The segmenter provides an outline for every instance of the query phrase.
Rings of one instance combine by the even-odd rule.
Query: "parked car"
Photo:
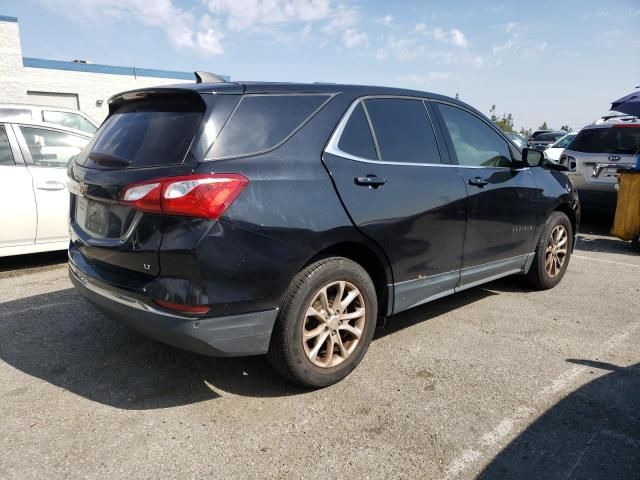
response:
[[[0,257],[21,254],[68,249],[68,222],[69,196],[66,187],[66,170],[69,159],[78,154],[90,139],[90,134],[78,130],[51,126],[42,122],[31,122],[26,118],[15,121],[15,116],[3,117],[0,109],[0,178],[3,184],[0,190],[0,225]]]
[[[479,111],[455,99],[423,92],[389,88],[329,84],[237,83],[197,83],[125,92],[110,99],[109,114],[93,141],[68,168],[71,192],[69,274],[78,291],[110,317],[165,343],[205,354],[223,356],[267,354],[273,366],[286,377],[305,386],[318,387],[338,382],[356,367],[368,349],[378,319],[510,274],[525,274],[534,287],[544,289],[557,285],[567,269],[580,212],[576,191],[564,173],[545,168],[541,152],[525,149],[522,153]]]
[[[544,153],[545,158],[556,163],[558,163],[561,155],[565,148],[567,148],[576,136],[578,132],[572,132],[565,135],[545,149],[543,153]]]
[[[514,133],[505,133],[505,136],[509,139],[513,141],[520,149],[526,148],[528,144],[527,139],[521,135],[517,133],[513,132]]]
[[[92,119],[81,111],[57,107],[22,104],[0,104],[0,116],[4,121],[21,122],[25,122],[31,124],[41,124],[45,126],[59,127],[63,127],[74,130],[78,133],[88,134],[93,135],[97,130],[99,125]]]
[[[539,134],[534,138],[530,140],[528,144],[530,148],[534,148],[542,151],[557,141],[568,133],[564,131],[553,131]]]
[[[539,129],[541,130],[537,130],[530,134],[530,135],[527,139],[528,142],[530,142],[536,138],[538,136],[544,133],[552,132],[554,130],[548,129]]]
[[[610,119],[609,121],[591,125],[581,130],[576,137],[560,156],[559,163],[569,169],[568,175],[578,190],[583,203],[594,208],[609,210],[615,209],[617,197],[616,191],[617,181],[617,169],[622,167],[635,165],[635,157],[640,151],[640,121],[632,122]],[[598,164],[600,172],[598,176],[594,176]],[[609,166],[602,170],[601,166]]]

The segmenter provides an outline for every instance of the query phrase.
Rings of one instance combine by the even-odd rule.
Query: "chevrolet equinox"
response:
[[[347,376],[365,356],[378,319],[507,275],[523,274],[534,288],[547,289],[557,285],[567,269],[581,212],[576,191],[560,167],[544,160],[541,152],[518,148],[479,111],[457,100],[436,94],[392,88],[327,84],[204,82],[124,92],[109,99],[109,115],[85,149],[68,165],[71,196],[69,262],[70,276],[78,291],[106,315],[166,344],[212,356],[266,355],[275,369],[294,382],[310,387],[328,386]]]

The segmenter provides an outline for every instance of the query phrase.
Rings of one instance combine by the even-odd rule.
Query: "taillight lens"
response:
[[[240,174],[203,174],[155,179],[126,186],[122,191],[121,198],[121,203],[144,212],[189,216],[210,219],[218,219],[238,196],[250,181]]]

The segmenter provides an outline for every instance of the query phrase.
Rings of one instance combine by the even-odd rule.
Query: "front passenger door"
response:
[[[514,164],[508,144],[486,121],[474,113],[449,104],[434,102],[435,109],[439,114],[451,156],[458,165],[458,170],[465,182],[468,194],[468,219],[463,252],[463,268],[459,287],[469,286],[496,277],[520,271],[534,249],[535,229],[538,224],[539,192],[529,168]]]

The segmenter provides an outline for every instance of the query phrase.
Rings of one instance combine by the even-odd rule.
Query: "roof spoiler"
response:
[[[200,71],[196,71],[194,74],[196,78],[196,83],[225,83],[225,79],[213,73]]]

